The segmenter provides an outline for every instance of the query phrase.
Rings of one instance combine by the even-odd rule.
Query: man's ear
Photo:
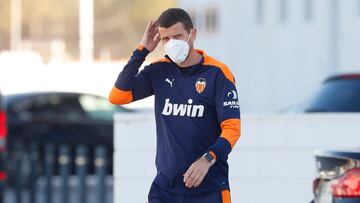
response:
[[[192,35],[191,38],[193,43],[196,39],[197,33],[197,29],[196,28],[192,28],[192,30],[190,34]]]

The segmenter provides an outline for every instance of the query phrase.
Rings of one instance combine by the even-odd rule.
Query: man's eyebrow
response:
[[[178,33],[170,36],[174,38],[175,38],[183,36],[183,34],[182,33]],[[171,38],[168,36],[163,36],[165,37],[161,37],[161,40],[167,39]]]
[[[178,33],[178,34],[173,35],[173,37],[179,37],[183,35],[182,33]]]

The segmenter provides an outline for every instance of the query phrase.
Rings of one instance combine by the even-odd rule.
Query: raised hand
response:
[[[157,46],[160,40],[160,36],[158,32],[158,25],[157,21],[151,20],[147,26],[143,36],[141,40],[140,45],[143,45],[148,51],[152,52]]]

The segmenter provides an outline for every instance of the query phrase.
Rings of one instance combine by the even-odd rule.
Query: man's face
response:
[[[193,43],[195,39],[196,30],[194,29],[192,29],[191,33],[188,33],[181,22],[179,22],[168,28],[163,27],[159,27],[158,29],[158,33],[159,31],[161,41],[163,45],[167,43],[170,39],[177,39],[185,41],[189,40],[189,44],[191,48],[193,47]],[[192,35],[189,39],[189,35],[191,34]]]

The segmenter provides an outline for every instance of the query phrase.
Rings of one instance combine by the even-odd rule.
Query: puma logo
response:
[[[175,79],[174,79],[170,81],[171,80],[167,78],[166,77],[165,82],[169,83],[171,88],[173,87],[173,83]]]

